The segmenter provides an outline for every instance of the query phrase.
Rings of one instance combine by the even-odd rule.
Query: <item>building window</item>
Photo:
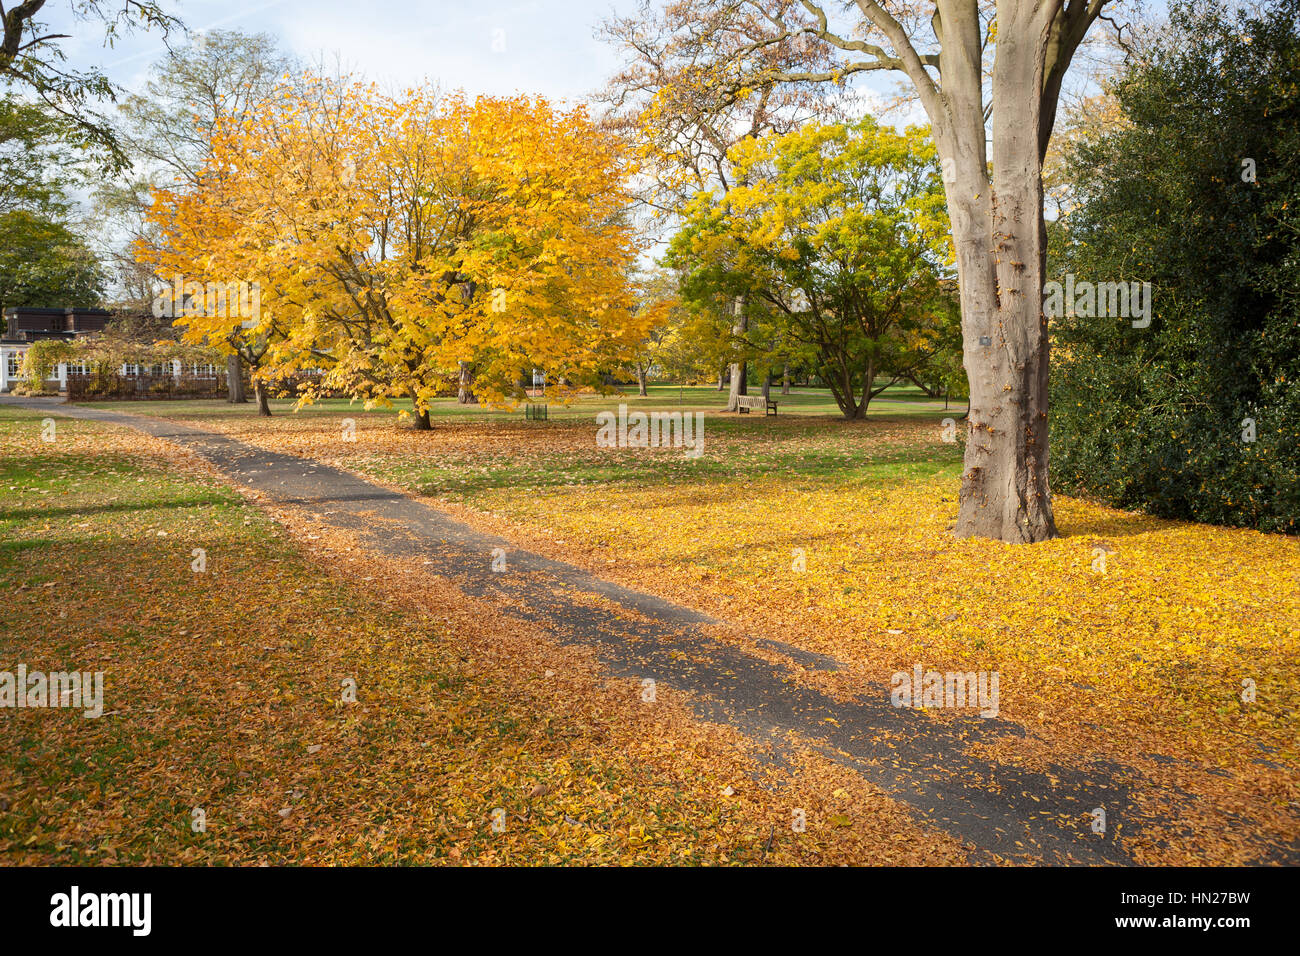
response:
[[[7,377],[11,379],[21,377],[20,370],[22,353],[18,352],[9,352],[6,358],[6,371]]]
[[[124,364],[124,375],[133,377],[138,375],[138,366],[136,363],[128,362]]]

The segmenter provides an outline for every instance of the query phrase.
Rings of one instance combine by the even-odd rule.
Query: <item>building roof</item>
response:
[[[85,308],[59,308],[18,306],[3,309],[4,327],[0,341],[14,345],[23,345],[39,339],[57,338],[68,339],[82,333],[103,331],[108,321],[114,314],[109,310]]]
[[[20,313],[47,316],[83,315],[109,317],[114,313],[110,310],[91,308],[69,307],[65,308],[57,307],[38,307],[18,306],[3,309],[3,316],[7,318]]]

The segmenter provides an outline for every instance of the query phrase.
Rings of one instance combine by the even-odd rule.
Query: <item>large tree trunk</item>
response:
[[[636,362],[636,371],[638,383],[638,394],[641,396],[648,396],[647,385],[647,372],[645,366],[640,362]]]
[[[238,354],[232,354],[227,357],[227,367],[226,376],[227,380],[228,402],[236,404],[246,403],[248,399],[244,389],[242,377],[242,364]]]
[[[461,361],[459,365],[460,374],[457,400],[459,404],[473,404],[476,400],[472,390],[473,377],[469,362]]]
[[[727,411],[735,411],[738,407],[737,398],[742,395],[747,395],[747,362],[740,362],[731,364],[730,384]]]
[[[717,390],[722,391],[726,385],[727,377],[727,367],[724,365],[722,369],[719,370],[717,385]]]
[[[862,418],[865,414],[864,408],[860,406],[853,382],[852,370],[843,360],[841,355],[831,360],[827,360],[821,367],[822,376],[844,418],[850,421]],[[870,386],[870,380],[868,380],[868,390]]]
[[[783,366],[782,379],[782,389],[781,394],[784,396],[790,394],[790,366],[788,361],[786,361]]]
[[[852,386],[851,376],[846,367],[845,374],[845,382],[847,402],[843,410],[846,417],[850,420],[858,421],[866,418],[876,371],[874,362],[869,362],[865,371],[864,382],[860,399],[856,398]]]
[[[269,406],[269,398],[266,386],[263,382],[259,381],[255,385],[255,392],[259,416],[270,417],[271,413]]]
[[[954,126],[937,132],[940,152],[952,170],[948,204],[957,250],[962,312],[964,366],[970,383],[970,411],[956,535],[986,537],[1016,543],[1041,541],[1056,536],[1048,480],[1048,334],[1041,303],[1046,250],[1042,203],[1039,98],[1043,66],[1041,46],[1022,23],[1000,21],[997,57],[993,80],[993,182],[989,184],[983,155],[984,125],[978,89],[961,90],[952,98]]]
[[[1016,542],[1042,541],[1055,535],[1048,481],[1048,336],[1041,306],[1046,244],[1042,208],[1041,166],[1051,135],[1061,87],[1077,49],[1109,0],[997,0],[996,5],[968,0],[937,0],[932,4],[863,2],[836,4],[799,0],[811,19],[792,33],[813,35],[846,52],[857,69],[901,71],[908,76],[926,111],[942,165],[960,275],[964,364],[971,383],[970,436],[965,459],[957,533]],[[773,81],[843,82],[840,63],[824,72],[764,70],[754,78],[768,89]],[[847,7],[850,24],[866,20],[872,29],[832,29],[830,14]],[[989,182],[986,117],[992,116],[993,182]],[[710,44],[717,32],[706,25],[698,30],[707,51],[731,49]],[[936,47],[917,31],[927,12]],[[774,16],[757,26],[765,48]],[[747,17],[750,9],[738,3],[721,7]]]
[[[742,395],[747,395],[747,362],[731,363],[730,370],[730,385],[728,403],[726,411],[736,411],[738,407],[737,398]],[[743,297],[738,297],[735,302],[733,329],[733,335],[738,338],[744,335],[747,330],[747,316],[744,309],[745,301]]]

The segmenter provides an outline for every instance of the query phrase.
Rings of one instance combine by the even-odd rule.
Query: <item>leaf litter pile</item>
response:
[[[429,498],[467,523],[622,584],[667,598],[730,622],[738,644],[760,634],[839,659],[842,671],[808,675],[809,682],[843,697],[890,693],[891,675],[914,669],[1000,673],[1000,717],[1020,724],[1028,734],[987,745],[981,756],[1035,769],[1122,765],[1137,814],[1155,821],[1133,851],[1140,862],[1244,864],[1258,858],[1261,842],[1292,852],[1300,837],[1300,543],[1291,537],[1152,518],[1062,496],[1055,498],[1060,539],[1026,548],[953,537],[961,450],[942,443],[937,422],[886,417],[852,425],[829,419],[709,417],[705,454],[691,461],[678,449],[597,449],[591,422],[508,423],[438,422],[433,432],[415,433],[382,416],[359,416],[355,441],[341,442],[338,417],[317,415],[262,420],[226,417],[200,421],[248,442],[326,461]],[[929,710],[933,720],[950,720],[951,712]]]
[[[652,705],[642,701],[636,682],[604,678],[589,654],[501,622],[498,612],[413,568],[381,560],[246,500],[194,458],[167,444],[105,424],[58,419],[56,441],[42,442],[40,415],[3,408],[0,412],[0,589],[0,671],[103,671],[104,715],[92,720],[71,709],[0,709],[0,861],[7,864],[594,863],[950,864],[967,861],[966,849],[951,837],[915,822],[906,809],[826,758],[809,753],[783,766],[732,731],[692,721],[678,696],[663,688]],[[796,808],[807,823],[801,833],[791,826]]]

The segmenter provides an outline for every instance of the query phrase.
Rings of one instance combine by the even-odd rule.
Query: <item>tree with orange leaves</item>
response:
[[[309,368],[325,368],[321,389],[343,390],[374,405],[409,396],[419,427],[428,427],[428,404],[441,384],[461,367],[471,367],[479,400],[495,402],[521,398],[520,373],[545,368],[552,390],[599,382],[600,373],[625,361],[646,333],[625,279],[637,252],[627,219],[629,163],[619,139],[597,128],[582,109],[560,110],[540,98],[469,98],[418,89],[393,97],[360,83],[310,78],[278,92],[252,116],[218,134],[206,174],[194,191],[157,194],[152,213],[165,239],[152,253],[170,271],[199,283],[255,282],[260,292],[260,314],[253,319],[213,308],[190,308],[181,317],[187,336],[240,348],[260,379]]]

